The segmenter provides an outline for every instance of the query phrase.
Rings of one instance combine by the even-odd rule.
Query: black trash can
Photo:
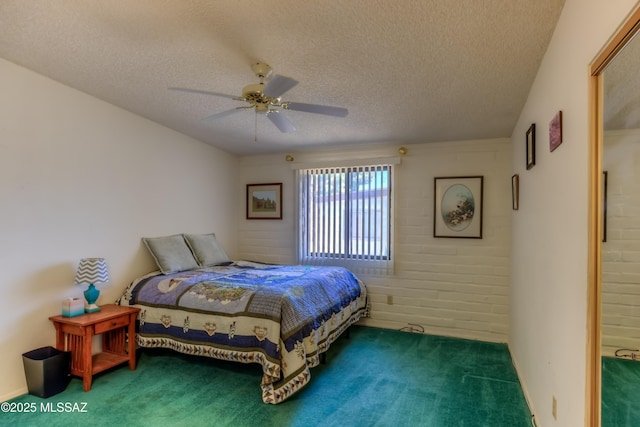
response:
[[[29,393],[44,398],[57,394],[65,390],[70,381],[71,352],[58,350],[50,346],[33,350],[23,354],[23,361],[27,384]]]

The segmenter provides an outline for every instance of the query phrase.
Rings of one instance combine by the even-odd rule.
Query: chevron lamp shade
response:
[[[89,313],[99,311],[100,309],[96,304],[100,292],[93,284],[109,282],[109,276],[105,259],[101,258],[85,258],[80,260],[75,279],[75,283],[79,285],[88,284],[88,288],[83,292],[87,303],[85,307],[85,312]]]

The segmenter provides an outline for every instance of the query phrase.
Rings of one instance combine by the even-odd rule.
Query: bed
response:
[[[263,402],[273,404],[281,403],[299,390],[310,381],[310,368],[319,364],[321,354],[351,325],[367,314],[367,294],[364,284],[349,271],[341,267],[287,266],[266,264],[246,261],[221,261],[219,256],[213,265],[202,266],[197,260],[195,268],[159,271],[137,278],[125,291],[117,303],[141,308],[138,320],[136,339],[138,346],[145,348],[169,348],[183,353],[245,363],[261,364],[263,374],[261,385]],[[195,259],[199,259],[195,251],[188,245]]]

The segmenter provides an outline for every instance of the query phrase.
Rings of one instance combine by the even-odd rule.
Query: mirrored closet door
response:
[[[601,376],[601,410],[602,426],[640,425],[640,331],[640,37],[634,36],[606,67],[602,74],[603,105],[602,150],[602,218],[600,319],[602,367]]]

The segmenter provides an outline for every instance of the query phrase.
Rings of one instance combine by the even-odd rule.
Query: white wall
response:
[[[60,313],[62,300],[69,297],[82,297],[82,288],[72,285],[79,258],[95,256],[105,257],[110,267],[111,282],[98,288],[103,291],[98,303],[112,302],[134,277],[154,269],[153,261],[141,244],[140,238],[186,232],[216,232],[231,256],[235,255],[236,183],[237,158],[108,104],[0,59],[0,219],[0,325],[0,401],[26,392],[21,353],[55,343],[54,329],[47,317]]]
[[[520,210],[513,213],[511,316],[510,346],[522,383],[539,426],[584,426],[585,409],[586,336],[587,316],[587,231],[589,134],[588,111],[588,66],[632,9],[636,0],[567,0],[558,24],[513,135],[513,172],[520,174]],[[558,110],[563,110],[564,143],[551,154],[548,147],[547,124]],[[532,122],[537,124],[537,165],[527,172],[525,165],[525,133]],[[557,420],[552,415],[552,398],[558,399]]]
[[[603,169],[608,172],[607,211],[607,240],[602,246],[602,335],[603,355],[613,356],[618,349],[640,349],[640,129],[604,132]]]
[[[395,272],[392,276],[361,277],[367,286],[372,304],[371,318],[362,322],[368,325],[396,329],[404,327],[409,323],[422,325],[428,333],[491,341],[506,342],[508,334],[508,309],[510,274],[511,184],[511,145],[508,139],[407,145],[408,153],[397,168],[394,187],[395,197]],[[283,182],[283,221],[245,220],[239,223],[239,254],[242,258],[277,263],[295,263],[294,173],[284,154],[241,157],[239,192],[244,192],[244,185],[252,183]],[[483,239],[433,238],[433,205],[434,177],[484,175]],[[398,156],[398,145],[377,145],[329,151],[293,153],[296,162]],[[243,199],[236,208],[243,213],[245,207]],[[393,296],[393,305],[387,304],[387,295]]]

